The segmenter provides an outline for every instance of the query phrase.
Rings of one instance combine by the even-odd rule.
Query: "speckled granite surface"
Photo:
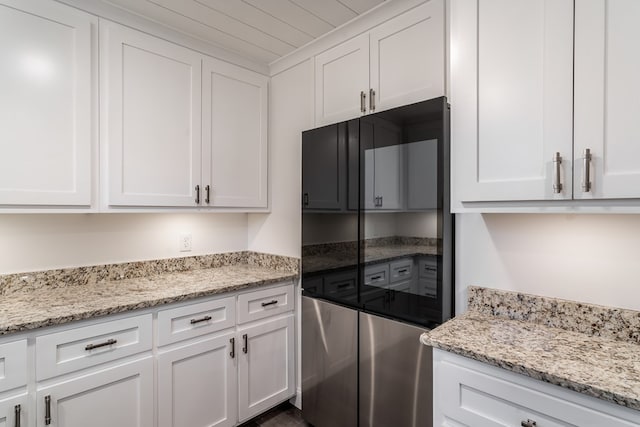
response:
[[[294,279],[298,277],[298,259],[246,252],[235,253],[135,263],[119,264],[42,272],[0,276],[0,335],[122,312],[227,292]]]
[[[448,351],[553,384],[640,411],[640,348],[637,337],[637,323],[640,313],[632,310],[615,309],[589,304],[476,287],[469,290],[469,311],[422,335],[421,340],[424,344]]]

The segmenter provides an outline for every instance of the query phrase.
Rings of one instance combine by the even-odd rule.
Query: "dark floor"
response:
[[[240,427],[307,427],[311,425],[303,421],[301,411],[294,406],[287,402],[284,403],[257,417],[242,424]]]

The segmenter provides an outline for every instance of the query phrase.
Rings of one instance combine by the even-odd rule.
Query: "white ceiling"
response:
[[[386,0],[105,0],[119,7],[149,18],[195,37],[219,46],[260,63],[269,63],[279,58],[374,7]]]

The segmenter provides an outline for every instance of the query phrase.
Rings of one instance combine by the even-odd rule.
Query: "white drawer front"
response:
[[[569,426],[594,427],[626,427],[637,426],[640,416],[633,422],[597,410],[606,406],[611,406],[613,410],[619,410],[616,405],[598,401],[594,398],[587,399],[594,402],[586,402],[582,395],[506,371],[489,366],[492,371],[498,369],[500,377],[495,376],[455,363],[460,357],[446,354],[441,357],[436,355],[442,351],[436,351],[434,355],[434,388],[440,390],[434,402],[436,424],[444,418],[450,418],[469,426],[480,427],[506,427],[519,426],[528,420],[535,421],[538,427],[565,427]],[[480,364],[480,362],[470,361],[464,365]],[[575,395],[575,399],[567,400],[569,395]],[[540,385],[529,385],[532,381]],[[550,393],[542,392],[548,388]],[[559,393],[568,397],[563,399]],[[559,389],[556,394],[552,389]]]
[[[172,309],[163,310],[158,313],[158,345],[162,346],[187,339],[233,327],[235,326],[235,297],[228,297]]]
[[[364,270],[364,284],[369,286],[384,287],[389,284],[389,264],[379,264],[375,265],[366,266]]]
[[[294,296],[293,285],[287,285],[269,289],[267,289],[238,295],[238,324],[256,320],[294,310]]]
[[[152,349],[152,314],[148,314],[139,316],[106,322],[36,337],[36,378],[40,380],[75,371],[148,350]]]
[[[16,388],[25,386],[27,383],[27,368],[26,364],[27,358],[27,340],[19,340],[0,345],[0,392],[2,392]]]
[[[390,264],[390,283],[395,283],[403,281],[408,280],[412,277],[413,267],[413,259],[402,259],[404,260],[395,261]]]

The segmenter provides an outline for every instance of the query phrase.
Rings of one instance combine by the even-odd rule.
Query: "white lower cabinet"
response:
[[[153,358],[149,356],[141,359],[110,368],[92,371],[71,379],[38,388],[36,395],[37,401],[37,426],[82,427],[90,426],[95,427],[153,427],[153,397],[154,393]]]
[[[245,421],[294,395],[294,315],[290,314],[285,317],[272,320],[268,320],[238,329],[238,334],[242,339],[242,348],[238,362],[239,398],[239,421]]]
[[[223,427],[235,425],[237,420],[237,397],[235,333],[233,331],[166,352],[158,354],[158,383],[158,427]]]
[[[433,355],[434,365],[434,390],[439,390],[434,395],[434,426],[510,427],[517,426],[562,427],[574,426],[587,427],[628,427],[640,425],[640,413],[636,411],[546,383],[438,349],[434,349]]]
[[[27,394],[23,392],[23,394],[0,400],[0,427],[28,427],[33,425],[33,421],[34,413],[32,404]]]

